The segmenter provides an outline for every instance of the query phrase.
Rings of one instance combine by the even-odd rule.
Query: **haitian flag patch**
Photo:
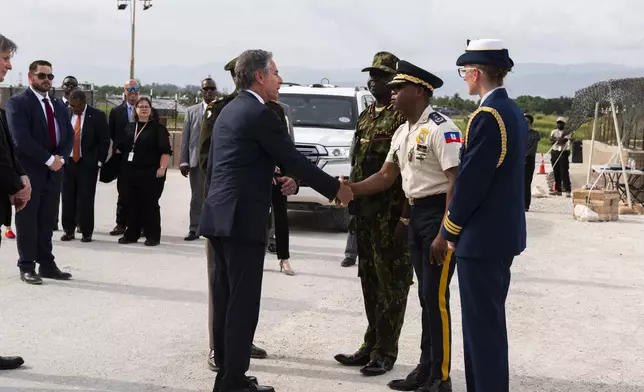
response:
[[[446,143],[454,143],[452,142],[462,143],[462,140],[459,132],[445,132],[444,135]]]

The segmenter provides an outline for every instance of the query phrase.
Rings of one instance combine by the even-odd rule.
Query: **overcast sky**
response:
[[[462,0],[458,1],[410,0],[152,0],[153,7],[147,11],[137,8],[136,65],[142,67],[203,64],[213,62],[225,62],[246,48],[263,48],[273,51],[278,65],[335,69],[360,68],[369,64],[375,51],[387,50],[428,70],[453,69],[456,58],[463,52],[466,38],[498,38],[504,40],[515,63],[537,62],[560,63],[606,62],[634,66],[644,65],[644,31],[641,18],[644,13],[644,0],[522,0]],[[97,66],[124,70],[123,79],[127,79],[130,45],[130,11],[117,11],[116,0],[0,0],[0,32],[18,43],[19,51],[14,59],[14,69],[5,82],[16,82],[21,71],[25,83],[29,61],[46,58],[53,63],[58,84],[66,74],[75,74],[83,81],[83,71]]]

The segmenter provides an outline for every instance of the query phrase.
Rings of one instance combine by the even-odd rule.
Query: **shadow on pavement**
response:
[[[0,387],[1,392],[45,392],[60,391],[64,392],[81,390],[103,392],[142,392],[146,391],[183,392],[195,392],[195,389],[183,389],[173,388],[152,384],[114,380],[82,376],[65,376],[35,373],[27,371],[18,370],[14,371],[2,371],[2,377],[12,379],[71,387],[75,389],[55,389],[39,387]]]

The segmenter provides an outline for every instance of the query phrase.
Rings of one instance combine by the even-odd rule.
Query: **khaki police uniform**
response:
[[[417,373],[413,373],[403,380],[395,380],[389,385],[394,389],[425,388],[420,391],[428,390],[433,383],[443,383],[451,390],[450,372],[451,364],[451,319],[449,303],[449,285],[455,269],[450,251],[441,265],[430,264],[430,250],[432,242],[439,234],[446,208],[446,195],[449,189],[449,182],[444,172],[459,165],[459,156],[462,143],[462,133],[452,120],[438,112],[428,105],[415,124],[405,123],[394,134],[386,161],[397,164],[400,169],[403,189],[411,206],[409,225],[409,251],[417,278],[422,315],[421,357]],[[428,72],[401,60],[397,67],[399,73],[390,84],[414,83],[432,91],[442,85],[442,81]]]

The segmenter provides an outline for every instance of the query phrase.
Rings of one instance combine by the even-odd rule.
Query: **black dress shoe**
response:
[[[61,236],[61,241],[70,241],[75,239],[75,235],[74,232],[67,232]]]
[[[440,380],[429,380],[420,388],[415,391],[418,392],[452,392],[452,386],[451,381],[448,377],[448,380],[444,381]]]
[[[357,260],[346,257],[341,263],[341,266],[344,267],[348,267],[352,266],[356,264],[356,261]]]
[[[49,279],[60,280],[67,280],[71,279],[72,275],[66,272],[62,272],[57,266],[53,266],[55,267],[39,268],[39,273],[40,277]]]
[[[24,360],[20,357],[1,357],[0,355],[0,370],[7,370],[16,369],[23,365],[24,364]]]
[[[252,343],[251,352],[251,358],[258,359],[263,359],[267,358],[267,354],[266,350],[263,349],[258,347],[253,344]]]
[[[43,283],[42,279],[39,275],[34,272],[28,272],[21,272],[20,275],[21,280],[28,284],[36,285],[40,285]]]
[[[369,363],[359,370],[364,376],[376,376],[384,374],[391,370],[393,367],[393,361],[388,358],[380,358],[369,361]]]
[[[125,227],[118,225],[116,225],[113,230],[109,233],[109,235],[114,236],[123,235],[125,232]]]
[[[209,356],[208,361],[208,365],[209,369],[215,372],[218,372],[219,370],[219,366],[216,364],[215,359],[215,354],[214,350],[211,350]]]
[[[356,352],[352,354],[338,354],[334,356],[334,359],[340,363],[346,366],[363,366],[367,365],[370,361],[370,350],[363,349],[361,348]]]
[[[390,389],[401,391],[415,391],[426,383],[430,375],[426,372],[421,370],[421,365],[419,365],[404,379],[398,379],[391,381],[388,385]]]
[[[184,237],[184,240],[187,241],[193,241],[199,239],[199,237],[196,233],[195,231],[190,231],[186,237]]]
[[[144,243],[146,247],[147,246],[156,246],[160,244],[160,241],[150,240],[151,239],[146,239]]]
[[[245,388],[241,389],[228,390],[227,392],[275,392],[274,388],[270,386],[264,386],[255,384],[251,384]]]
[[[118,239],[118,243],[121,244],[129,244],[136,243],[139,241],[137,240],[132,240],[125,237],[122,237]]]
[[[92,242],[92,235],[83,235],[81,241],[81,242],[86,243]]]
[[[252,384],[257,385],[258,385],[258,381],[256,377],[252,376],[247,376],[248,381]],[[213,387],[213,392],[220,392],[220,388],[219,387],[215,385],[214,389]]]

